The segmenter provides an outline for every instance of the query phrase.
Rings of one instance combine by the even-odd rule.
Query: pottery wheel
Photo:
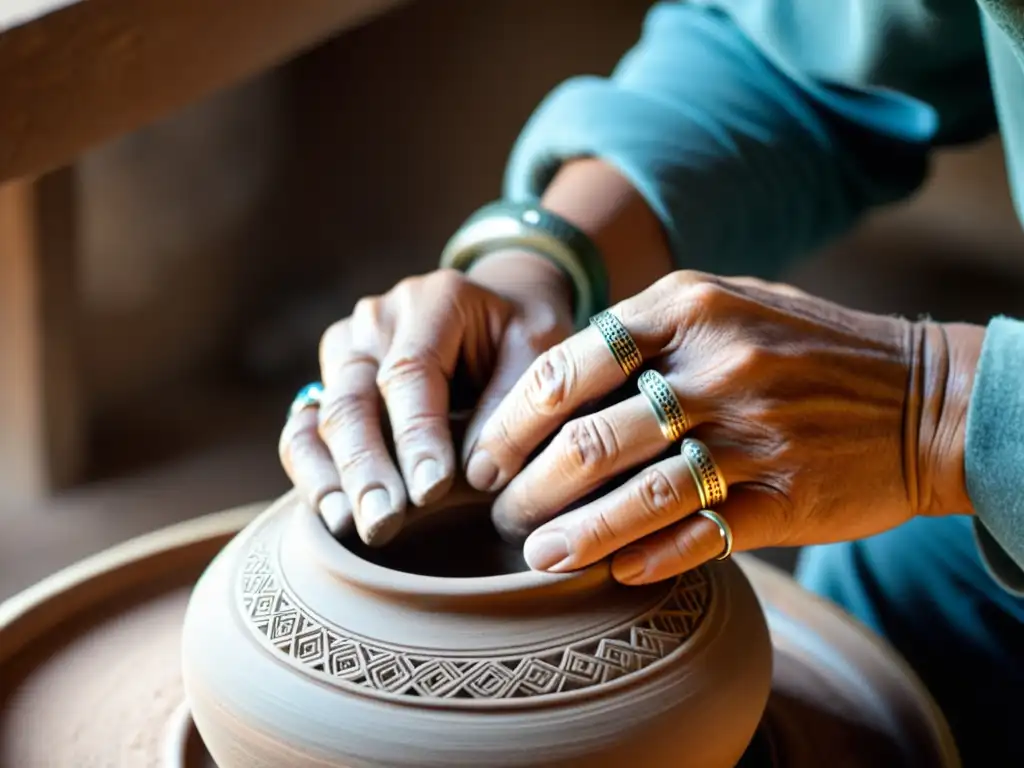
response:
[[[179,643],[182,620],[191,588],[208,563],[226,542],[266,506],[256,505],[196,519],[125,543],[58,573],[0,605],[0,768],[123,766],[127,768],[213,768],[183,704]],[[945,722],[924,690],[894,652],[837,610],[801,590],[786,574],[751,557],[739,556],[739,561],[765,608],[775,651],[773,690],[761,731],[742,764],[743,768],[840,768],[883,765],[955,767],[959,765]]]
[[[180,671],[179,639],[186,605],[194,583],[215,554],[266,505],[259,505],[197,519],[127,542],[66,569],[0,605],[0,768],[115,768],[208,768],[213,766],[194,731],[186,708]]]

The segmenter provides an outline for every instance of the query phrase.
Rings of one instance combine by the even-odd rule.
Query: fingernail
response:
[[[416,466],[413,472],[413,492],[417,505],[421,506],[435,501],[438,496],[442,495],[444,489],[442,485],[444,479],[440,463],[432,458],[427,458],[420,461]]]
[[[375,488],[364,493],[360,500],[355,522],[361,538],[367,545],[378,546],[388,543],[398,533],[402,526],[404,515],[400,510],[395,510],[392,506],[390,496],[385,488]]]
[[[480,450],[474,452],[467,465],[466,478],[470,485],[481,491],[488,491],[493,490],[497,484],[499,473],[498,468],[486,451]]]
[[[531,535],[524,544],[524,557],[531,569],[544,571],[549,570],[569,558],[570,554],[568,542],[564,534],[557,532],[547,532],[537,535]]]
[[[319,505],[319,511],[329,531],[336,537],[348,534],[353,524],[352,510],[347,497],[341,491],[334,491],[324,496]]]
[[[646,571],[647,561],[643,553],[635,549],[623,549],[612,560],[612,574],[616,581],[624,583],[637,580]]]

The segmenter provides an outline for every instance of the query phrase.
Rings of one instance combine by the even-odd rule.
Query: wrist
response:
[[[541,204],[547,209],[573,224],[588,236],[602,255],[605,269],[608,276],[611,302],[615,303],[643,291],[675,268],[662,224],[646,201],[625,176],[612,166],[597,158],[581,158],[569,161],[562,166],[542,195]]]
[[[974,514],[974,509],[967,491],[965,469],[965,452],[967,419],[976,371],[985,331],[984,327],[966,324],[925,322],[920,324],[922,342],[920,348],[921,385],[918,448],[918,475],[921,481],[920,513],[928,515]]]
[[[520,304],[542,302],[565,314],[571,325],[573,308],[573,284],[568,275],[549,259],[526,250],[512,249],[502,249],[485,254],[473,262],[466,275],[472,281]]]

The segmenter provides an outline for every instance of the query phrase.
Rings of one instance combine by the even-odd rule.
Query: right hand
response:
[[[280,437],[279,454],[286,472],[307,502],[320,512],[333,534],[342,535],[353,523],[366,544],[383,545],[401,529],[408,500],[419,506],[434,502],[451,488],[456,472],[455,450],[449,422],[452,389],[468,389],[478,396],[465,438],[464,455],[468,455],[483,422],[540,353],[572,334],[571,299],[568,280],[553,264],[531,253],[495,253],[478,261],[467,276],[447,269],[403,280],[383,296],[364,298],[357,303],[352,315],[327,328],[320,345],[320,366],[324,391],[320,407],[302,410],[288,421]],[[390,427],[397,459],[393,459],[386,440],[385,419]],[[488,488],[487,478],[473,477],[470,467],[470,481],[476,488]]]

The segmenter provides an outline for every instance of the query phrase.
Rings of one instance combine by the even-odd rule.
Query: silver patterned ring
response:
[[[641,374],[636,382],[640,392],[648,401],[654,413],[663,434],[670,443],[674,443],[680,440],[689,428],[689,421],[674,391],[663,375],[652,369],[648,369]]]
[[[710,509],[718,506],[726,500],[728,487],[725,479],[721,471],[707,446],[702,442],[694,438],[685,438],[682,443],[680,452],[687,464],[696,486],[702,509]]]
[[[707,509],[701,509],[698,513],[718,526],[721,537],[723,541],[723,550],[715,559],[720,561],[728,559],[731,555],[733,551],[733,535],[730,527],[723,517],[715,511]]]
[[[308,408],[318,408],[320,404],[324,389],[322,384],[318,382],[314,382],[306,385],[296,395],[291,404],[289,410],[289,418],[293,418],[302,411]]]
[[[600,334],[619,367],[627,378],[631,377],[643,364],[643,358],[637,344],[621,321],[611,312],[606,310],[591,318],[590,323]]]

